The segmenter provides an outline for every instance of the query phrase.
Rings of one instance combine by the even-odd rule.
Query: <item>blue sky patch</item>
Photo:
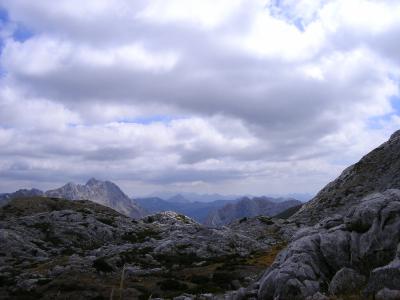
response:
[[[400,96],[395,96],[390,99],[393,110],[394,111],[390,113],[382,116],[378,116],[369,118],[367,124],[368,128],[373,129],[379,129],[383,127],[383,123],[384,123],[390,120],[390,118],[394,115],[399,115],[400,117]]]
[[[0,21],[3,22],[8,22],[9,18],[8,14],[6,10],[0,7]]]
[[[18,24],[16,29],[13,34],[13,38],[18,41],[20,42],[24,42],[25,41],[33,36],[33,32],[22,24]]]
[[[23,42],[32,37],[34,32],[21,23],[15,23],[11,20],[10,19],[8,12],[4,9],[0,7],[0,29],[1,31],[2,27],[7,26],[7,24],[11,24],[15,25],[15,29],[13,33],[12,34],[12,38],[17,41],[19,42]],[[0,56],[2,53],[2,51],[5,45],[5,43],[4,39],[0,38]],[[0,78],[3,77],[6,73],[6,72],[0,65]]]
[[[164,115],[152,115],[150,116],[146,116],[129,119],[123,119],[119,121],[122,123],[133,123],[147,125],[153,123],[163,123],[165,124],[169,123],[174,120],[179,119],[183,119],[180,117]]]
[[[395,114],[400,115],[400,96],[396,96],[391,98],[391,102],[392,106],[395,111]]]

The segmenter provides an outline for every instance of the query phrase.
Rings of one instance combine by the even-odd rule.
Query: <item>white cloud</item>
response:
[[[399,124],[399,112],[392,106],[394,98],[399,96],[400,46],[396,39],[400,31],[400,4],[395,1],[350,0],[318,1],[238,1],[122,1],[50,1],[4,0],[1,5],[7,10],[11,19],[0,32],[4,45],[0,60],[4,75],[0,79],[0,169],[4,187],[6,182],[16,188],[28,183],[46,186],[70,180],[82,180],[86,177],[97,176],[123,182],[128,189],[154,189],[163,185],[195,190],[263,193],[315,191],[347,165],[384,140]],[[25,41],[14,39],[13,34],[20,24],[33,31],[33,36]]]
[[[213,0],[193,1],[177,0],[168,1],[156,0],[149,3],[147,7],[137,15],[139,18],[143,18],[153,22],[160,22],[164,23],[173,22],[187,23],[200,26],[205,29],[211,29],[220,25],[237,10],[242,8],[242,1],[238,0],[221,0],[217,1]]]

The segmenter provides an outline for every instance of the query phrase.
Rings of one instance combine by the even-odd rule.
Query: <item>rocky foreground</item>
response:
[[[236,228],[209,229],[184,216],[171,212],[157,214],[138,220],[131,219],[113,210],[89,201],[74,201],[51,198],[33,197],[12,200],[0,210],[0,299],[121,299],[146,299],[160,297],[170,298],[185,293],[197,294],[210,293],[222,295],[225,291],[251,285],[272,261],[285,242],[281,231],[283,223],[275,222],[265,217],[246,219],[237,222]],[[253,295],[257,294],[256,286],[251,288]]]

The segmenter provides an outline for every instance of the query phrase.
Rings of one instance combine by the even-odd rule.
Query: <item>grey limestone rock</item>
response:
[[[108,181],[100,181],[92,178],[84,185],[69,183],[57,189],[47,191],[45,194],[48,197],[53,197],[71,200],[89,200],[114,209],[121,213],[134,218],[139,218],[144,216],[145,214],[144,210],[134,201],[124,194],[118,186],[112,182]]]
[[[382,193],[376,193],[366,197],[356,206],[349,210],[344,219],[343,223],[329,229],[316,225],[313,229],[303,230],[285,250],[281,252],[271,268],[267,270],[262,279],[258,296],[262,299],[304,299],[318,292],[326,292],[330,282],[332,293],[341,293],[350,288],[343,283],[347,277],[357,280],[357,288],[365,288],[364,295],[374,294],[385,287],[394,288],[400,285],[400,275],[399,262],[396,252],[400,239],[400,190],[389,190]],[[362,276],[369,276],[367,286],[363,285]],[[354,273],[342,268],[354,268]]]
[[[331,281],[329,286],[329,290],[330,294],[335,295],[342,295],[355,294],[359,293],[362,288],[366,282],[366,277],[360,274],[353,269],[345,267],[339,270],[334,276]]]

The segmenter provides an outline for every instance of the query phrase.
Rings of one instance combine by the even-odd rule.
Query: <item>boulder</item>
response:
[[[366,281],[366,277],[360,274],[353,269],[345,267],[339,270],[333,277],[329,286],[329,291],[331,295],[346,295],[359,294],[361,289],[365,285]]]

